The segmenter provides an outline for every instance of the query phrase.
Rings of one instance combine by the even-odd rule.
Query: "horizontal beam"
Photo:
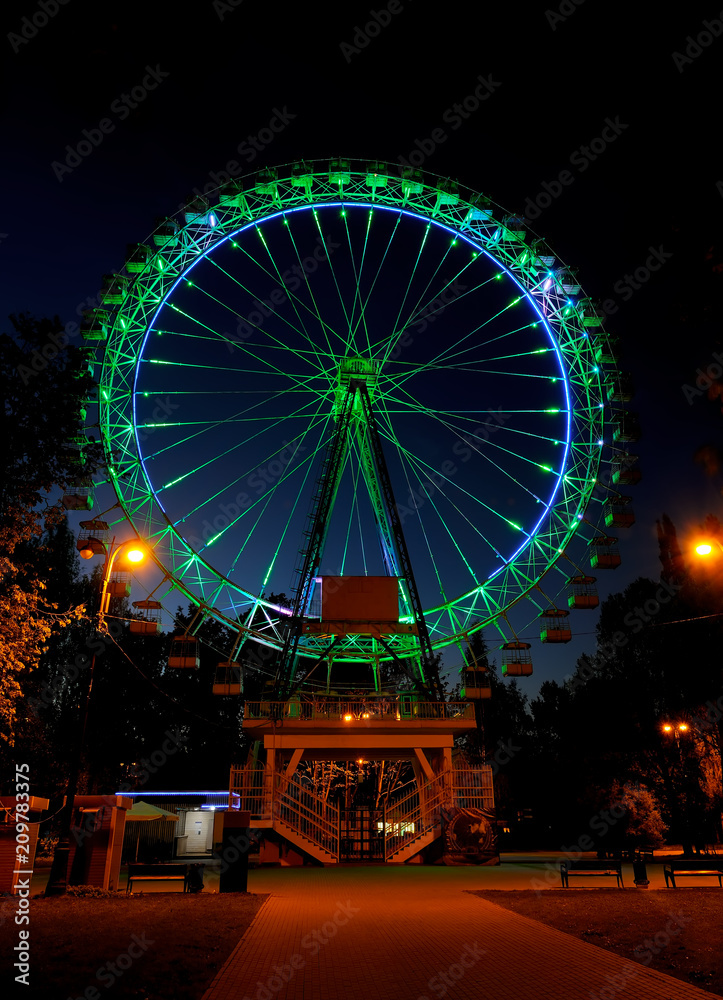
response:
[[[332,740],[322,735],[315,735],[285,733],[279,736],[278,732],[264,736],[264,745],[266,749],[274,749],[278,752],[291,751],[303,748],[302,759],[308,756],[308,751],[325,750],[326,759],[335,759],[336,754],[343,756],[344,751],[354,751],[357,756],[369,756],[370,752],[379,751],[378,755],[380,759],[397,751],[405,751],[410,759],[416,759],[416,750],[448,748],[453,746],[453,735],[444,733],[434,734],[406,734],[395,737],[384,734],[366,734],[360,738],[360,734],[337,734]]]

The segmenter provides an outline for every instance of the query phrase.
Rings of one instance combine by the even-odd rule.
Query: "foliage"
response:
[[[92,377],[83,367],[81,353],[77,347],[69,345],[59,318],[38,320],[22,315],[10,317],[15,333],[0,335],[0,357],[4,404],[0,419],[0,433],[5,452],[3,477],[0,481],[0,552],[11,557],[17,545],[39,535],[44,525],[61,519],[64,511],[50,501],[53,490],[68,485],[79,472],[78,452],[71,443],[82,434],[83,422],[81,413],[84,401],[92,397],[95,388]],[[100,445],[88,445],[84,450],[83,474],[90,475],[100,460]]]
[[[645,785],[629,783],[622,785],[617,781],[611,786],[610,793],[611,803],[620,803],[626,810],[625,836],[638,844],[656,847],[662,845],[667,827],[663,820],[658,801],[651,791]]]
[[[51,497],[55,488],[66,486],[78,471],[78,453],[70,443],[82,433],[82,401],[90,396],[93,387],[92,378],[83,371],[79,350],[68,345],[59,320],[38,320],[22,315],[11,318],[14,333],[0,335],[0,366],[4,405],[0,414],[0,435],[4,450],[3,476],[0,480],[0,662],[0,743],[9,748],[14,744],[17,709],[27,675],[36,668],[53,632],[78,620],[83,609],[47,598],[48,576],[42,566],[43,546],[38,544],[44,528],[59,524],[65,513]],[[90,474],[100,459],[99,446],[85,448],[84,474]]]
[[[53,857],[58,841],[58,836],[46,832],[43,836],[39,837],[36,850],[36,859],[44,859]]]
[[[297,770],[300,780],[310,786],[316,795],[324,801],[339,799],[347,809],[363,805],[376,809],[382,808],[402,785],[413,778],[413,769],[408,761],[401,760],[395,761],[376,760],[372,761],[302,761]]]
[[[663,571],[660,580],[640,578],[605,600],[599,614],[596,649],[580,657],[572,677],[565,682],[545,681],[530,703],[515,682],[499,678],[482,635],[475,634],[465,660],[488,668],[492,698],[481,702],[481,728],[455,740],[470,762],[488,761],[493,766],[498,816],[514,823],[516,815],[532,814],[525,843],[518,846],[561,848],[589,830],[591,820],[621,796],[627,807],[626,820],[611,827],[610,838],[629,836],[657,844],[665,834],[691,851],[694,842],[712,842],[721,837],[721,748],[723,744],[723,673],[717,652],[723,639],[723,624],[719,612],[723,595],[723,559],[696,563],[682,554],[671,519],[663,517],[664,530],[659,533]],[[662,724],[666,719],[689,724],[676,741],[662,733]],[[719,520],[709,516],[701,527],[701,537],[723,537]]]

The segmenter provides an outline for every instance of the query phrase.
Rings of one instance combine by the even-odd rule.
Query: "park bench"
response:
[[[682,860],[665,864],[664,871],[666,887],[671,886],[676,889],[676,876],[690,877],[695,876],[703,877],[710,876],[718,878],[719,886],[723,887],[723,861],[718,860],[708,863],[709,858],[702,858],[698,860]]]
[[[566,889],[569,885],[568,880],[570,876],[593,876],[597,877],[612,876],[616,878],[618,887],[624,888],[622,876],[622,865],[620,861],[605,861],[584,859],[577,861],[564,861],[560,863],[560,870],[562,885]]]
[[[154,864],[136,863],[128,863],[128,874],[127,893],[131,892],[132,882],[147,882],[172,881],[182,883],[183,892],[188,892],[188,878],[189,870],[187,864],[170,864],[158,863]]]

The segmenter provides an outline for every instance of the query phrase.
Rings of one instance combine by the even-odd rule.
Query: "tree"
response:
[[[490,681],[490,697],[479,701],[474,707],[479,726],[454,739],[456,748],[473,767],[486,763],[493,768],[495,801],[498,815],[508,818],[516,818],[518,812],[529,807],[533,789],[529,775],[531,744],[531,717],[527,707],[527,698],[515,679],[505,680],[499,677],[495,660],[490,659],[487,643],[482,632],[478,631],[472,635],[464,652],[465,665],[481,668],[488,674]]]
[[[631,779],[624,782],[617,780],[599,787],[592,785],[586,789],[586,805],[593,818],[588,825],[600,852],[618,853],[624,849],[632,849],[644,846],[657,847],[661,845],[667,828],[662,816],[657,796],[648,786],[639,780]]]
[[[610,595],[602,605],[597,630],[597,652],[580,658],[574,675],[563,688],[544,685],[531,707],[535,723],[539,787],[544,787],[544,775],[564,765],[570,786],[585,790],[570,807],[566,825],[584,830],[597,806],[590,796],[590,788],[609,798],[616,781],[621,786],[645,785],[660,807],[673,837],[690,852],[694,840],[714,840],[714,826],[720,827],[720,786],[723,709],[715,700],[723,679],[718,654],[721,638],[720,606],[723,595],[721,560],[706,564],[687,557],[679,544],[674,524],[664,514],[657,527],[662,569],[660,581],[639,578],[619,593]],[[662,732],[663,722],[688,722],[687,734],[676,743]],[[719,537],[720,523],[709,516],[700,530],[706,537]],[[544,747],[557,749],[551,755]]]
[[[58,318],[38,320],[22,314],[11,318],[14,333],[0,335],[0,363],[2,375],[3,397],[0,432],[5,454],[0,490],[0,655],[3,665],[0,675],[0,742],[9,748],[14,744],[17,708],[25,678],[37,665],[54,629],[65,627],[81,613],[66,602],[49,600],[40,562],[41,548],[36,545],[45,527],[59,523],[64,513],[60,505],[53,502],[53,491],[68,485],[82,462],[84,474],[91,474],[100,460],[100,446],[90,444],[81,451],[77,450],[83,427],[83,402],[94,393],[93,379],[84,367],[80,349],[70,345]]]
[[[57,795],[64,785],[64,766],[70,755],[70,749],[77,723],[76,710],[79,697],[76,685],[69,683],[71,668],[84,649],[84,637],[89,634],[89,621],[78,617],[66,627],[51,629],[35,670],[24,675],[22,686],[22,697],[17,701],[14,725],[16,755],[29,763],[38,794],[48,797]],[[46,581],[45,597],[48,602],[81,608],[88,603],[92,592],[90,579],[81,575],[75,537],[64,519],[48,529],[40,539],[34,540],[26,547],[34,551],[28,556],[41,580]],[[10,748],[6,743],[5,750],[9,760]]]

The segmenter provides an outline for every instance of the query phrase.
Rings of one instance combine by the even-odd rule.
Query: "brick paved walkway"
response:
[[[711,1000],[712,995],[470,895],[465,889],[501,887],[500,869],[384,866],[263,869],[250,873],[249,890],[272,894],[210,987],[202,1000],[433,1000],[444,995],[450,1000],[603,1000]]]

